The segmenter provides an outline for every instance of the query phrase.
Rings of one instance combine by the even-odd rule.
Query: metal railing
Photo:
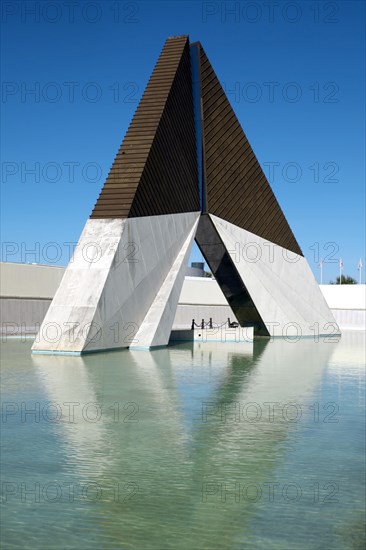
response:
[[[196,323],[194,318],[193,320],[192,318],[191,329],[192,331],[196,328],[204,329],[206,328],[210,329],[222,327],[236,328],[239,327],[239,323],[235,321],[233,322],[230,321],[230,317],[226,322],[220,324],[216,323],[213,323],[213,321],[211,317],[210,317],[208,322],[205,322],[205,319],[202,319],[200,323]]]

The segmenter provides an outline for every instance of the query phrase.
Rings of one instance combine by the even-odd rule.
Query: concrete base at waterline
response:
[[[253,344],[254,332],[253,327],[237,327],[233,328],[225,326],[221,326],[219,327],[215,327],[211,329],[207,328],[201,329],[197,328],[193,330],[189,329],[176,329],[171,332],[170,340],[172,343],[180,341],[209,342],[233,342]]]

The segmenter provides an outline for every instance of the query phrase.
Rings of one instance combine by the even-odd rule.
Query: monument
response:
[[[195,240],[241,326],[254,326],[255,335],[278,336],[294,328],[303,336],[332,333],[336,324],[310,269],[239,122],[200,43],[190,43],[187,35],[167,39],[101,192],[32,347],[33,352],[80,353],[125,347],[146,349],[168,343],[192,245]]]

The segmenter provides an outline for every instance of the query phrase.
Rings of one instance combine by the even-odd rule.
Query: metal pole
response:
[[[323,259],[320,259],[319,265],[320,269],[320,283],[322,286],[323,282]]]
[[[361,257],[358,264],[359,276],[359,284],[362,284],[362,266],[363,268]]]
[[[340,258],[339,266],[340,272],[340,277],[339,284],[342,284],[342,278],[341,280],[342,274],[342,259]]]

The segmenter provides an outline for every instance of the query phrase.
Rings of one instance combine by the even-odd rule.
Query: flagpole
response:
[[[358,264],[359,276],[359,284],[362,284],[362,266],[363,268],[361,257]]]
[[[320,268],[320,283],[322,286],[323,282],[323,263],[324,263],[323,259],[320,259],[319,264],[318,264]]]
[[[341,257],[339,262],[340,278],[339,283],[341,286],[342,282],[342,278],[341,280],[342,274],[342,268],[343,264],[342,259]]]

